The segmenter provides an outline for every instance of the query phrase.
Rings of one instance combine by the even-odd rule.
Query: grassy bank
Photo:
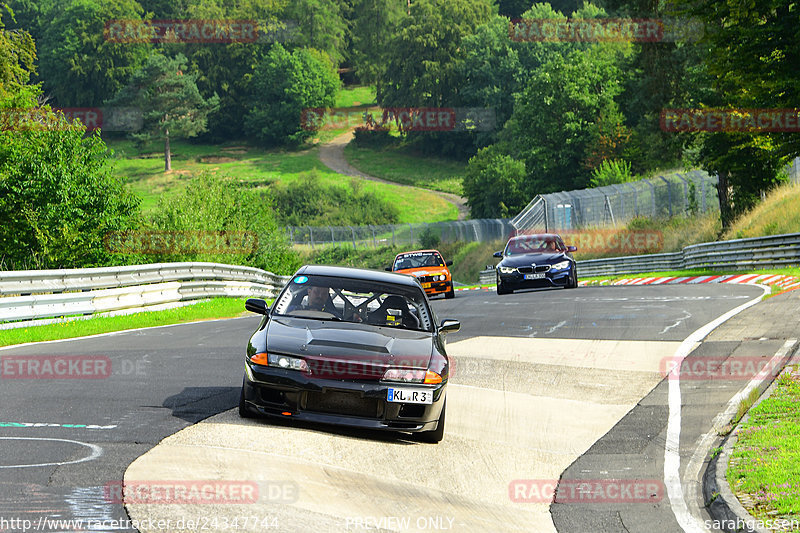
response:
[[[351,142],[345,149],[345,156],[349,163],[366,174],[398,183],[461,195],[463,191],[461,182],[466,168],[466,162],[462,162],[438,157],[424,156],[405,146],[391,146],[381,149],[359,147]]]
[[[214,175],[231,177],[245,187],[257,189],[266,187],[275,182],[292,183],[313,170],[320,184],[340,186],[350,182],[326,167],[319,160],[317,147],[299,151],[267,150],[239,144],[213,145],[197,145],[186,142],[173,142],[172,171],[163,172],[163,147],[155,144],[139,147],[129,141],[115,141],[108,144],[115,150],[116,165],[115,172],[142,201],[142,209],[145,214],[154,210],[160,197],[173,194],[185,187],[189,178],[205,172]],[[371,191],[379,198],[396,206],[399,211],[399,222],[431,222],[457,219],[456,207],[432,193],[413,191],[394,185],[361,180],[362,190]]]
[[[766,198],[753,209],[737,219],[723,237],[725,240],[732,239],[765,236],[800,232],[800,184],[793,184],[789,183],[776,188],[768,194]]]
[[[245,314],[244,303],[245,299],[225,298],[218,298],[168,310],[143,312],[119,316],[94,317],[87,319],[72,320],[50,325],[35,326],[5,330],[0,330],[0,346],[5,346],[30,342],[65,339],[118,331],[202,320],[235,317]]]
[[[765,520],[785,519],[790,520],[800,520],[800,439],[800,413],[797,408],[800,398],[800,371],[795,367],[792,371],[781,374],[772,395],[750,410],[748,419],[741,426],[727,472],[727,479],[734,493],[741,499],[753,501],[753,505],[748,509],[755,518]]]

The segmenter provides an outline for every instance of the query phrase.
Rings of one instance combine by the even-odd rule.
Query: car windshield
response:
[[[533,253],[552,252],[563,251],[563,247],[556,238],[547,236],[529,236],[525,237],[511,239],[506,246],[505,255],[507,256]]]
[[[373,324],[371,325],[426,331],[432,331],[432,320],[421,288],[355,279],[328,276],[298,275],[291,280],[273,307],[273,316],[284,316],[320,320],[329,320]]]
[[[445,264],[441,256],[438,252],[411,252],[409,253],[399,254],[396,258],[394,263],[393,270],[399,270],[426,267],[444,267]]]

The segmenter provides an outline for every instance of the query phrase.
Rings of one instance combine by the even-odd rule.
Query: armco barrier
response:
[[[696,244],[685,247],[681,252],[578,261],[578,272],[581,277],[620,274],[628,274],[663,271],[698,269],[731,270],[745,270],[800,265],[800,233]]]
[[[164,263],[158,264],[79,269],[0,272],[0,322],[89,314],[180,302],[212,297],[274,297],[289,278],[255,268],[211,263]]]

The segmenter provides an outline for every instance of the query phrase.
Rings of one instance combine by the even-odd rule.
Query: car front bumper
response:
[[[254,412],[267,416],[370,429],[410,432],[430,431],[436,429],[445,398],[446,382],[437,385],[403,384],[378,381],[321,379],[297,371],[257,365],[246,360],[243,393],[246,406]],[[433,404],[411,404],[387,402],[388,388],[401,388],[433,390]]]
[[[569,285],[572,267],[566,269],[553,272],[552,271],[546,272],[544,278],[534,279],[525,279],[525,274],[517,272],[507,273],[501,273],[498,269],[497,274],[498,282],[502,283],[504,288],[514,290],[518,289],[531,288],[565,287]]]
[[[452,290],[452,281],[439,281],[437,282],[428,282],[430,283],[429,287],[422,287],[427,295],[437,295],[446,293]]]

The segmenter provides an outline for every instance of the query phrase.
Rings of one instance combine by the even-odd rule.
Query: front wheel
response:
[[[452,285],[451,284],[450,290],[445,293],[445,298],[447,299],[451,299],[455,297],[454,289]]]
[[[496,291],[498,295],[502,295],[514,293],[512,289],[505,288],[499,278],[498,278],[496,286]]]
[[[244,394],[244,381],[243,383],[240,395],[238,411],[241,418],[254,418],[254,416],[247,407]]]
[[[436,444],[443,440],[445,424],[446,402],[445,400],[439,419],[437,427],[435,430],[423,432],[418,434],[419,440],[428,443]]]
[[[578,287],[577,271],[573,267],[567,286],[567,288],[573,289]]]

